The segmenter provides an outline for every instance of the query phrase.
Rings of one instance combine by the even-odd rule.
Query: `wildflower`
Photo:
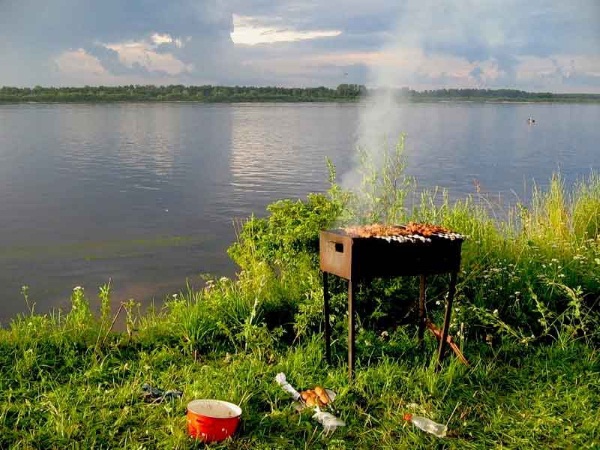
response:
[[[82,288],[84,287],[79,286],[75,286],[73,289],[74,292],[81,291],[85,290]]]
[[[496,309],[493,311],[493,315],[496,316],[498,315],[498,309]]]

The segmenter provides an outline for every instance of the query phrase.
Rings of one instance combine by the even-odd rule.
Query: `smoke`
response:
[[[433,0],[409,1],[401,9],[394,28],[389,34],[389,38],[369,66],[367,82],[368,96],[361,105],[356,145],[376,169],[380,169],[384,161],[384,150],[393,149],[404,130],[404,116],[406,109],[402,104],[408,102],[407,94],[410,89],[466,88],[507,87],[515,84],[517,60],[515,56],[524,44],[524,34],[515,32],[515,27],[527,20],[532,13],[543,14],[543,8],[537,11],[522,3],[511,0],[481,2],[474,0],[464,0],[460,2],[444,2]],[[359,156],[355,156],[355,168],[342,176],[342,187],[357,191],[362,177]]]
[[[599,9],[579,0],[569,3],[561,3],[532,0],[525,2],[514,0],[462,0],[458,2],[447,2],[439,0],[408,0],[401,8],[395,26],[374,60],[369,64],[367,82],[369,94],[361,106],[356,142],[357,146],[368,155],[371,163],[381,169],[383,150],[396,144],[402,131],[406,131],[403,114],[408,110],[402,104],[408,102],[404,94],[410,89],[418,90],[446,88],[527,88],[534,85],[524,86],[524,73],[519,71],[526,62],[536,58],[547,58],[553,54],[567,54],[574,51],[584,54],[593,54],[598,48],[598,27],[590,17]],[[342,186],[355,190],[361,186],[360,160],[357,155],[354,169],[342,176]],[[572,63],[560,72],[563,81],[575,82],[576,71]],[[562,39],[566,36],[573,37],[575,32],[581,35],[581,44],[577,49],[571,48],[576,39]],[[410,135],[405,143],[410,149]]]
[[[360,197],[360,189],[364,178],[365,160],[376,173],[381,170],[385,160],[385,152],[390,150],[399,140],[403,121],[401,104],[407,102],[406,91],[411,75],[419,66],[419,52],[414,52],[419,36],[419,28],[411,24],[417,23],[424,24],[423,20],[428,18],[424,8],[419,8],[416,2],[412,2],[404,8],[388,40],[379,52],[377,60],[370,65],[367,77],[368,95],[361,103],[356,142],[357,152],[354,156],[353,168],[342,176],[341,183],[343,187],[355,192]]]

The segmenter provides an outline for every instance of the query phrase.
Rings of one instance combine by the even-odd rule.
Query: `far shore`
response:
[[[320,87],[301,88],[234,86],[185,86],[181,85],[155,86],[151,85],[62,87],[45,87],[37,86],[33,88],[0,87],[0,104],[107,103],[280,103],[337,103],[358,102],[367,98],[378,90],[355,84],[340,84],[336,88]],[[600,94],[577,93],[528,92],[512,89],[443,89],[420,91],[403,88],[386,91],[390,95],[395,96],[399,102],[429,103],[435,102],[521,103],[600,103]]]

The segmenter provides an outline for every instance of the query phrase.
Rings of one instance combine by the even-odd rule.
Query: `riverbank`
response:
[[[600,373],[598,301],[600,294],[600,178],[594,174],[574,186],[566,187],[557,175],[546,190],[534,191],[531,207],[517,206],[503,223],[496,220],[482,196],[451,203],[446,196],[423,192],[421,204],[406,212],[402,205],[410,186],[399,165],[392,164],[367,179],[389,180],[389,185],[365,184],[364,197],[345,191],[333,182],[328,194],[312,194],[302,201],[283,200],[270,205],[267,218],[250,218],[239,231],[238,240],[228,252],[241,269],[237,278],[208,279],[205,288],[173,294],[161,309],[141,314],[134,299],[111,310],[110,285],[98,292],[100,311],[92,311],[89,293],[78,287],[73,292],[70,312],[38,315],[25,290],[23,296],[31,311],[13,320],[8,330],[0,330],[0,447],[62,448],[77,445],[87,448],[201,448],[186,435],[185,404],[194,398],[217,398],[239,404],[243,411],[241,428],[235,438],[210,448],[430,448],[438,444],[451,448],[596,448],[600,442],[598,377]],[[408,319],[420,287],[417,279],[378,280],[358,294],[357,367],[355,382],[348,382],[346,365],[346,295],[344,282],[335,282],[332,296],[333,365],[324,363],[322,325],[322,286],[318,268],[318,232],[335,224],[383,221],[400,224],[410,220],[440,224],[469,236],[464,244],[451,333],[470,363],[469,368],[450,355],[439,372],[435,372],[435,338],[426,335],[424,350],[417,347],[416,328]],[[289,395],[275,383],[275,375],[282,371],[298,390],[321,385],[337,392],[333,412],[347,423],[328,436],[312,418],[312,411],[296,412]],[[432,276],[427,293],[429,315],[439,324],[448,279]],[[448,436],[442,439],[426,434],[403,420],[405,412],[425,416],[448,426]],[[144,401],[142,385],[181,390],[183,396],[155,404]],[[125,321],[126,332],[113,332],[115,317]]]
[[[357,84],[341,84],[334,89],[322,86],[310,88],[259,87],[247,86],[194,86],[172,85],[168,86],[138,85],[123,86],[47,87],[36,86],[32,88],[0,87],[0,104],[29,103],[114,103],[147,102],[240,103],[282,102],[289,103],[346,102],[356,102],[377,91]],[[442,102],[458,102],[575,103],[600,103],[600,94],[570,93],[529,92],[507,89],[444,89],[424,91],[416,91],[404,88],[389,94],[396,95],[399,100],[419,103]]]

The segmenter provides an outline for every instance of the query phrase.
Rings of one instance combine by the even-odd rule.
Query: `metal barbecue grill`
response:
[[[327,362],[331,362],[330,340],[331,341],[328,274],[332,274],[348,280],[348,356],[349,376],[352,380],[355,363],[355,312],[354,295],[359,283],[366,282],[374,278],[420,275],[420,290],[418,311],[419,341],[422,342],[427,321],[425,309],[425,292],[427,275],[451,273],[444,320],[438,352],[438,365],[443,360],[451,314],[452,305],[461,258],[461,248],[464,236],[451,232],[421,233],[403,233],[359,237],[342,229],[320,231],[320,267],[323,274],[326,356]]]

